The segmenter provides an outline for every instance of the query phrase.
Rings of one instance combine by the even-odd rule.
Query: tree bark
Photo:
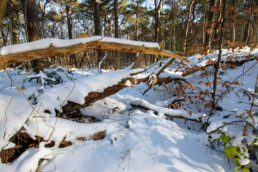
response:
[[[0,29],[1,31],[2,21],[3,23],[3,18],[5,13],[6,5],[6,0],[0,0]]]
[[[42,34],[41,32],[38,14],[37,8],[35,0],[27,0],[27,21],[28,37],[28,41],[30,42],[42,39]]]

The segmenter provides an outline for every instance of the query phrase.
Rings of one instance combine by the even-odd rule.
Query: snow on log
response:
[[[89,50],[100,50],[98,49],[104,50],[119,51],[131,53],[135,53],[150,54],[158,56],[158,55],[171,57],[179,59],[185,62],[189,63],[188,60],[180,56],[169,51],[161,50],[158,43],[143,42],[139,41],[125,40],[115,38],[96,36],[91,37],[77,39],[65,40],[51,38],[27,43],[7,46],[0,49],[0,69],[3,69],[7,66],[16,62],[29,61],[36,59],[44,58],[48,57],[61,55],[72,54],[82,52]]]
[[[192,113],[192,115],[189,115],[186,111],[182,110],[178,110],[166,108],[158,106],[151,104],[145,100],[137,98],[130,98],[132,99],[130,102],[131,106],[145,110],[153,110],[155,114],[163,114],[167,117],[178,118],[193,121],[198,123],[202,123],[204,121],[205,115],[196,113]]]
[[[146,71],[142,69],[133,69],[135,70],[128,69],[120,71],[111,71],[102,73],[97,75],[89,76],[85,80],[85,78],[78,79],[73,82],[68,82],[52,88],[45,93],[39,96],[37,99],[49,112],[54,113],[56,110],[64,114],[68,114],[74,111],[88,106],[97,101],[112,95],[124,88],[130,86],[135,83],[141,79],[135,79],[134,76],[140,73]]]
[[[123,78],[120,82],[115,85],[111,86],[106,88],[101,92],[96,91],[88,93],[88,95],[84,97],[84,102],[83,104],[79,104],[71,101],[68,101],[66,105],[62,107],[62,113],[64,114],[68,114],[74,111],[79,109],[84,108],[91,105],[95,102],[99,100],[103,99],[117,93],[118,92],[122,89],[126,87],[127,87],[126,82],[132,80],[132,78]]]

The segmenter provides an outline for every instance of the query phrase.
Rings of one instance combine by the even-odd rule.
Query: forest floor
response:
[[[83,105],[85,95],[94,91],[101,92],[106,88],[116,84],[123,78],[130,76],[132,70],[112,71],[104,71],[100,74],[95,70],[58,68],[54,69],[47,69],[36,75],[25,71],[10,69],[0,71],[0,144],[1,156],[0,171],[86,171],[93,172],[132,171],[169,171],[173,172],[180,171],[203,172],[212,171],[216,172],[229,171],[235,171],[235,162],[228,160],[221,146],[212,149],[208,134],[221,127],[232,136],[235,145],[239,144],[244,129],[244,125],[236,125],[224,126],[225,122],[230,123],[238,120],[238,116],[249,112],[253,102],[252,110],[256,115],[258,111],[258,100],[256,95],[252,100],[255,88],[255,83],[258,72],[257,58],[258,54],[258,49],[242,48],[234,51],[223,50],[222,60],[232,62],[230,67],[222,67],[219,75],[221,83],[218,87],[219,92],[223,93],[222,98],[218,100],[219,107],[209,119],[210,123],[206,130],[202,129],[202,123],[174,118],[169,118],[165,114],[179,115],[193,119],[202,119],[202,122],[206,120],[210,114],[210,109],[209,105],[212,79],[214,68],[208,65],[211,61],[216,59],[218,55],[217,51],[207,56],[196,55],[188,58],[192,63],[186,65],[176,61],[165,70],[159,77],[164,78],[170,77],[176,79],[165,85],[155,85],[143,95],[148,86],[145,82],[132,87],[127,87],[115,94],[102,100],[97,101],[90,106],[75,112],[72,117],[68,115],[59,116],[62,106],[72,101]],[[143,77],[150,74],[167,60],[156,62],[138,77]],[[208,66],[205,70],[196,72],[183,77],[183,71],[195,67]],[[252,134],[245,136],[247,142],[253,141],[256,136]],[[257,114],[252,121],[257,130]],[[128,86],[132,86],[130,82],[125,84]],[[152,110],[140,108],[142,106]],[[133,72],[142,70],[138,69]]]

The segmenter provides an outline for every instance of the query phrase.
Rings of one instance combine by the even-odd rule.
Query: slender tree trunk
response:
[[[140,2],[141,1],[137,0],[137,4],[136,15],[136,22],[135,26],[136,28],[135,35],[135,39],[138,40],[138,24],[139,12]]]
[[[138,40],[138,11],[136,14],[136,23],[135,28],[136,26],[135,35],[135,39]]]
[[[100,11],[100,7],[99,0],[93,0],[94,12],[94,18],[95,34],[93,35],[101,35],[101,26]],[[101,50],[98,50],[98,54],[95,66],[98,67],[98,65],[102,58],[103,54]]]
[[[63,30],[64,22],[64,17],[63,8],[63,4],[61,1],[60,8],[61,17],[60,28],[60,33],[61,31],[60,35],[61,39],[64,39],[64,34]]]
[[[117,0],[114,0],[114,16],[115,30],[115,38],[119,38],[119,34],[118,19],[118,4]]]
[[[245,28],[243,40],[244,43],[247,43],[249,35],[250,26],[250,22],[249,20]]]
[[[118,4],[117,0],[114,0],[114,15],[115,31],[115,38],[119,38],[119,33],[118,18]],[[116,69],[120,69],[121,68],[120,64],[121,64],[120,56],[118,52],[115,52],[116,64]]]
[[[67,19],[68,31],[69,39],[72,39],[73,38],[72,31],[72,25],[71,10],[71,6],[70,1],[66,2],[65,0],[66,10]]]
[[[236,40],[236,31],[235,16],[235,6],[236,8],[235,4],[235,0],[232,0],[233,12],[232,10],[233,14],[233,18],[232,33],[232,42],[234,43]]]
[[[11,0],[10,3],[10,9],[11,13],[10,14],[11,30],[11,44],[18,44],[18,27],[17,29],[18,21],[18,16],[19,16],[18,12],[16,8],[18,7],[16,6],[15,5],[13,1],[15,0]]]
[[[26,26],[27,34],[27,41],[30,42],[42,39],[42,34],[41,32],[39,19],[38,12],[35,0],[24,0],[26,1],[22,1],[24,8],[24,13]],[[38,69],[39,60],[33,60],[31,63],[32,68],[33,68],[37,73]]]
[[[173,31],[174,36],[172,37],[174,38],[173,41],[173,51],[176,52],[176,24],[174,24]]]
[[[202,32],[203,30],[202,35],[202,45],[204,48],[205,40],[205,29],[206,15],[206,0],[203,0],[203,26],[202,30],[203,28]]]
[[[160,13],[163,1],[164,0],[160,0],[158,5],[157,0],[155,0],[155,8],[156,6],[155,11],[155,42],[159,42],[159,38],[160,22]]]
[[[189,29],[191,20],[192,8],[195,2],[195,0],[192,0],[192,1],[189,6],[189,11],[187,24],[186,29],[184,41],[183,53],[184,52],[186,51],[187,41]]]
[[[99,0],[93,0],[94,4],[94,18],[95,34],[93,35],[101,35],[101,26],[100,22],[101,24],[100,15],[100,7]]]
[[[24,14],[25,28],[26,41],[29,42],[28,39],[29,38],[28,33],[28,29],[27,14],[27,0],[26,0],[22,1],[22,2],[24,9],[23,8],[24,12],[23,10]]]
[[[0,29],[1,31],[2,21],[3,23],[3,18],[5,13],[6,5],[6,0],[0,0]]]
[[[223,7],[222,15],[222,19],[221,28],[222,28],[220,32],[219,50],[219,52],[218,59],[215,65],[214,79],[213,84],[213,89],[212,98],[213,100],[212,105],[212,109],[214,109],[216,105],[216,99],[217,79],[218,73],[220,66],[221,59],[222,53],[223,37],[224,32],[225,18],[225,12],[226,4],[226,0],[224,0]]]
[[[39,1],[42,14],[41,13],[42,18],[41,16],[42,27],[43,37],[46,38],[45,22],[45,14],[46,6],[49,2],[49,0],[45,0],[47,1],[45,3],[43,7],[41,1]]]
[[[257,29],[254,21],[253,23],[252,32],[253,30],[252,34],[251,39],[252,37],[251,43],[253,43],[254,44],[256,40],[257,34]]]
[[[248,43],[249,43],[250,39],[250,35],[251,25],[254,21],[253,16],[254,16],[254,12],[253,8],[254,6],[254,2],[255,1],[251,0],[249,2],[250,9],[251,7],[250,16],[248,22],[245,29],[244,35],[243,42]]]

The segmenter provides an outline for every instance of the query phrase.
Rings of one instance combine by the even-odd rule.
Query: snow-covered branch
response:
[[[164,56],[176,58],[189,63],[188,60],[180,56],[169,51],[161,50],[158,43],[143,42],[139,41],[126,40],[115,38],[104,37],[96,36],[84,38],[67,40],[55,39],[45,39],[28,43],[13,45],[0,48],[0,69],[4,69],[7,66],[14,63],[25,61],[30,61],[35,59],[39,59],[54,56],[72,54],[82,52],[89,50],[105,50],[118,51],[132,53],[151,54],[157,56]]]

